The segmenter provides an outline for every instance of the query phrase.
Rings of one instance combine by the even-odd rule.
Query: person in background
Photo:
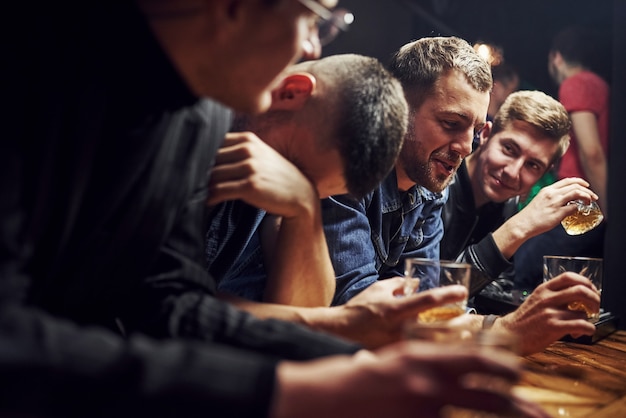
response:
[[[551,77],[559,86],[559,100],[569,113],[572,121],[572,145],[563,157],[558,172],[560,178],[577,176],[588,180],[593,190],[598,194],[600,207],[606,214],[606,182],[607,170],[606,156],[608,152],[610,103],[609,99],[610,89],[606,81],[593,71],[596,46],[592,32],[582,27],[569,27],[558,33],[553,40],[548,59],[549,63],[548,67]]]
[[[492,121],[494,116],[508,95],[520,89],[521,81],[518,71],[515,67],[505,60],[503,48],[495,44],[478,41],[472,46],[479,56],[490,64],[493,81],[493,86],[490,95],[490,100],[487,115],[487,120]]]
[[[607,157],[609,142],[610,88],[606,81],[595,72],[597,44],[592,32],[584,27],[574,26],[563,29],[553,38],[548,58],[548,69],[552,78],[559,86],[559,100],[568,112],[572,121],[571,138],[571,145],[559,164],[557,178],[577,177],[585,179],[590,185],[591,189],[599,196],[598,203],[604,214],[606,220],[593,230],[582,235],[569,236],[560,225],[549,231],[530,240],[519,249],[515,258],[515,280],[518,287],[533,288],[542,278],[542,256],[551,254],[578,256],[603,257],[604,237],[607,215]]]
[[[491,67],[493,79],[493,85],[487,115],[487,120],[492,121],[497,112],[509,95],[520,88],[520,78],[516,69],[511,65],[504,61]]]
[[[441,258],[462,260],[470,263],[486,275],[473,275],[470,296],[476,294],[479,290],[512,266],[511,262],[515,252],[523,242],[558,225],[561,220],[575,211],[576,207],[567,203],[578,198],[587,201],[597,200],[597,195],[590,190],[586,181],[578,178],[568,178],[546,187],[522,211],[516,212],[517,197],[526,195],[537,180],[550,170],[568,148],[570,123],[568,113],[558,101],[540,91],[519,91],[509,95],[495,115],[493,124],[489,123],[480,131],[481,145],[464,160],[449,188],[449,198],[443,210],[444,235],[441,244]]]
[[[514,381],[520,371],[511,356],[447,350],[411,342],[389,346],[375,353],[361,350],[362,346],[286,322],[259,320],[215,298],[215,283],[203,267],[203,224],[207,214],[208,173],[231,121],[230,107],[241,112],[262,112],[270,106],[271,89],[284,69],[302,58],[316,58],[318,26],[333,14],[334,1],[292,0],[142,0],[135,2],[61,2],[33,4],[7,3],[5,13],[18,23],[5,52],[3,134],[0,149],[0,416],[127,417],[282,417],[414,416],[417,410],[433,416],[447,403],[501,413],[546,416],[513,396],[465,386],[466,376],[479,373]],[[430,294],[421,300],[458,299],[463,291]],[[388,392],[381,394],[381,378]]]

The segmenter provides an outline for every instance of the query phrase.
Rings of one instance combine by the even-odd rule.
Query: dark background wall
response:
[[[462,37],[472,43],[479,41],[494,43],[503,49],[506,60],[519,70],[522,80],[529,86],[556,96],[556,87],[549,78],[547,71],[547,57],[550,41],[554,34],[567,25],[580,24],[595,28],[598,34],[598,53],[603,59],[599,60],[597,69],[607,80],[611,80],[611,65],[613,10],[613,0],[412,0],[340,0],[339,5],[354,12],[356,19],[350,31],[323,50],[325,55],[343,52],[354,52],[376,57],[385,62],[396,49],[407,42],[424,36],[443,35],[454,35]]]
[[[626,177],[623,166],[626,155],[626,141],[623,137],[626,130],[626,9],[626,0],[364,0],[340,0],[339,6],[352,10],[357,18],[350,30],[324,49],[324,55],[349,52],[372,56],[386,63],[393,52],[406,42],[425,36],[442,35],[457,35],[471,42],[485,41],[497,44],[504,50],[505,60],[517,68],[526,86],[541,90],[556,97],[557,89],[547,75],[547,56],[551,37],[566,26],[573,24],[586,25],[597,29],[599,60],[597,71],[611,83],[612,107],[611,134],[611,151],[609,155],[609,208],[610,218],[606,240],[603,306],[620,317],[620,328],[626,329],[626,264],[622,264],[626,249],[626,195],[623,184]]]
[[[613,19],[613,49],[611,103],[612,108],[611,131],[611,151],[609,155],[609,176],[608,180],[610,221],[606,239],[605,252],[605,269],[603,299],[604,306],[621,317],[620,328],[626,329],[626,267],[623,263],[626,247],[626,196],[624,184],[625,177],[624,166],[626,154],[626,142],[624,135],[626,128],[626,1],[620,0],[614,0],[615,4]]]

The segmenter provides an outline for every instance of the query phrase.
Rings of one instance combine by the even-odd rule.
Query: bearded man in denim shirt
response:
[[[472,139],[485,123],[492,81],[489,64],[480,57],[466,41],[455,37],[435,37],[421,39],[403,46],[395,55],[390,66],[392,73],[401,81],[410,107],[409,128],[395,168],[375,191],[359,200],[347,195],[331,197],[322,203],[326,237],[337,279],[336,293],[332,304],[342,304],[378,280],[403,275],[403,260],[408,257],[439,258],[439,242],[443,235],[441,211],[447,197],[446,187],[453,177],[463,158],[471,152]],[[433,286],[424,280],[420,285],[423,290]]]

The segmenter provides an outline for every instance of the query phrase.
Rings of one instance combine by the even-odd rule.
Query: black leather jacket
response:
[[[449,187],[449,196],[442,212],[444,227],[444,234],[440,248],[440,258],[470,262],[479,272],[472,273],[472,281],[470,287],[470,296],[475,295],[492,280],[497,279],[500,274],[513,265],[503,256],[493,240],[492,232],[504,223],[506,219],[514,213],[516,205],[514,199],[503,203],[488,203],[479,208],[475,207],[474,198],[469,177],[465,163],[463,161]]]

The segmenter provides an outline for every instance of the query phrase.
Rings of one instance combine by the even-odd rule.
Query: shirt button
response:
[[[415,202],[415,196],[412,194],[410,194],[409,197],[409,201],[412,206]]]

